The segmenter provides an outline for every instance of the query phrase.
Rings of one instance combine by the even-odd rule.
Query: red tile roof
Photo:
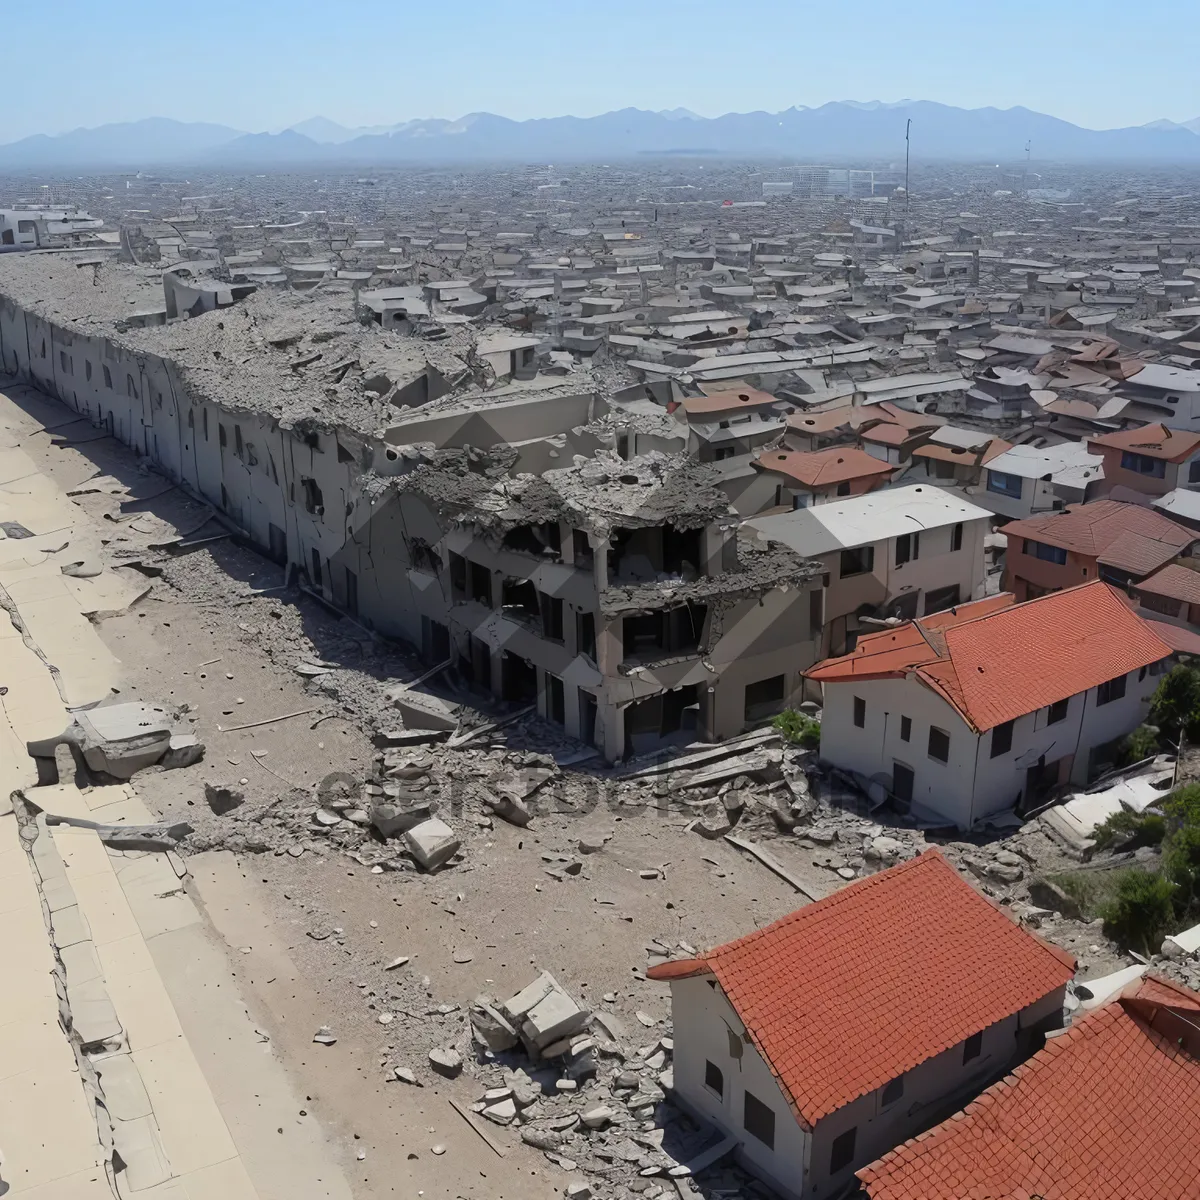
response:
[[[1136,574],[1144,574],[1169,561],[1197,539],[1197,534],[1148,507],[1106,499],[1068,508],[1062,512],[1010,522],[1002,529],[1012,547],[1014,538],[1029,539],[1062,548]]]
[[[1200,446],[1200,433],[1172,429],[1158,423],[1089,438],[1089,448],[1096,447],[1123,450],[1176,463],[1182,462]]]
[[[913,860],[857,882],[754,933],[708,952],[699,962],[653,967],[647,974],[654,979],[678,978],[706,969],[713,973],[799,1118],[809,1128],[826,1115],[1065,985],[1074,973],[1074,958],[1028,933],[962,879],[940,852],[933,848]]]
[[[960,606],[952,623],[940,631],[928,618],[861,638],[852,654],[825,660],[804,673],[819,682],[847,682],[869,678],[902,677],[910,673],[949,702],[972,728],[981,732],[1168,657],[1173,649],[1149,623],[1133,612],[1123,595],[1100,580],[970,618],[973,605]]]
[[[838,483],[874,475],[888,475],[898,468],[872,456],[861,449],[849,446],[835,446],[820,451],[802,452],[780,449],[764,452],[753,462],[756,467],[781,474],[807,487],[820,488],[832,486]]]
[[[1070,1030],[1049,1040],[1045,1048],[955,1116],[857,1172],[872,1200],[1166,1200],[1200,1200],[1200,1175],[1196,1155],[1200,1139],[1200,1056],[1174,1044],[1181,1031],[1173,1016],[1180,1013],[1195,1026],[1200,996],[1163,980],[1148,977],[1124,995],[1074,1023]]]
[[[1176,599],[1187,603],[1200,605],[1200,573],[1180,564],[1174,563],[1164,567],[1156,573],[1134,585],[1134,591]]]

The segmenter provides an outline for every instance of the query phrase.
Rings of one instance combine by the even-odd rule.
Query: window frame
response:
[[[991,731],[990,748],[990,758],[994,759],[1000,756],[1011,752],[1015,720],[1009,720],[993,727]]]
[[[724,1074],[720,1067],[706,1058],[703,1086],[710,1092],[723,1100],[724,1096]],[[710,1078],[715,1075],[717,1082],[715,1087]]]
[[[872,573],[874,564],[874,545],[858,547],[853,547],[841,550],[839,561],[839,578],[849,578]],[[853,566],[848,571],[847,566],[856,562],[861,564],[857,566]]]
[[[836,1136],[831,1144],[830,1155],[830,1175],[836,1175],[853,1165],[856,1153],[856,1145],[857,1125]]]
[[[1023,493],[1024,477],[1000,471],[989,470],[986,491],[1005,496],[1009,498],[1020,499]],[[1011,481],[1016,481],[1016,491],[1012,490]]]
[[[864,698],[857,696],[853,696],[853,723],[855,728],[865,729],[866,719],[866,702]]]
[[[964,1066],[975,1059],[982,1057],[983,1045],[983,1031],[977,1031],[964,1040],[962,1062]]]
[[[1047,707],[1047,718],[1046,725],[1049,726],[1060,723],[1066,719],[1069,713],[1070,696],[1061,700],[1056,701]],[[1054,711],[1061,707],[1061,714],[1056,716]]]
[[[1100,707],[1124,698],[1127,692],[1128,675],[1124,674],[1103,682],[1096,687],[1096,706]]]
[[[948,764],[950,752],[951,741],[949,732],[931,725],[927,741],[927,756],[934,761],[944,764]],[[945,742],[945,758],[934,753],[934,734],[941,736]]]
[[[950,552],[956,552],[962,549],[964,534],[964,523],[960,521],[953,526],[951,534],[951,539]]]
[[[900,720],[900,729],[899,736],[901,741],[907,742],[911,742],[912,726],[912,718],[902,714]]]
[[[920,543],[919,532],[914,532],[898,535],[895,539],[895,565],[898,567],[919,559]],[[903,543],[903,557],[901,556]]]
[[[775,1111],[747,1089],[743,1090],[743,1100],[742,1127],[747,1133],[769,1149],[773,1151],[775,1147]]]

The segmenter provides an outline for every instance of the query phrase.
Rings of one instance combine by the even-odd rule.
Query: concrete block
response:
[[[424,870],[432,872],[437,870],[450,860],[460,847],[460,841],[449,826],[437,818],[431,818],[409,829],[404,835],[405,844],[409,852]]]

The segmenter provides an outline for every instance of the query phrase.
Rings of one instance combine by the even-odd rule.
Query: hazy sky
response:
[[[251,131],[276,129],[318,114],[346,124],[389,124],[416,117],[457,117],[480,109],[515,118],[596,113],[627,106],[655,109],[683,106],[703,115],[850,100],[928,99],[969,107],[1022,105],[1095,128],[1200,117],[1200,30],[1192,0],[1001,1],[988,5],[966,0],[756,0],[741,4],[725,0],[461,0],[427,3],[398,0],[209,0],[197,5],[129,0],[59,0],[51,5],[6,3],[0,57],[5,99],[0,141],[149,116],[212,121]]]

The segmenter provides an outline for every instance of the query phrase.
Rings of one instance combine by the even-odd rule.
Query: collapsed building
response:
[[[536,711],[614,760],[671,739],[726,738],[799,699],[819,642],[806,592],[822,586],[818,570],[782,546],[763,547],[745,538],[713,466],[695,461],[654,415],[623,411],[586,368],[529,374],[528,346],[505,341],[502,332],[476,340],[459,325],[431,340],[378,327],[366,307],[345,294],[320,300],[189,285],[200,316],[171,320],[155,303],[154,272],[62,256],[24,260],[5,279],[0,307],[0,357],[5,371],[28,381],[151,460],[163,474],[209,504],[233,530],[352,618],[388,637],[403,639],[483,693]],[[168,272],[162,285],[168,306],[179,305],[180,275]]]

